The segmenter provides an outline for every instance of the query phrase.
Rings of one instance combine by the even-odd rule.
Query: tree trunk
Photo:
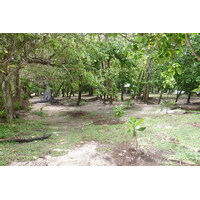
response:
[[[113,96],[111,95],[109,99],[109,102],[112,106],[113,102]]]
[[[103,96],[103,104],[105,104],[106,100],[106,93],[104,93]]]
[[[63,89],[61,90],[62,94],[62,97],[65,97],[65,89]]]
[[[53,98],[52,93],[52,89],[51,89],[49,84],[47,84],[46,83],[45,88],[43,99],[44,102],[52,102]]]
[[[190,104],[191,94],[192,94],[191,91],[188,95],[187,102],[187,104]]]
[[[142,71],[141,71],[139,75],[138,79],[137,83],[138,81],[138,88],[137,86],[138,90],[136,96],[138,98],[140,98],[142,91],[143,86],[142,81],[144,78],[145,73]]]
[[[78,107],[81,101],[82,95],[82,91],[80,83],[79,85],[78,98],[77,105]]]
[[[162,99],[162,94],[163,96],[162,92],[160,92],[159,101],[158,99],[158,104],[160,104]]]
[[[177,102],[181,94],[182,91],[183,90],[179,91],[179,94],[178,92],[176,98],[175,102]]]
[[[16,70],[15,75],[15,86],[14,84],[15,90],[15,100],[20,102],[21,94],[20,81],[19,80],[20,78],[19,73],[20,69],[19,66]]]
[[[69,96],[68,96],[70,99],[73,93],[73,90],[71,90]]]
[[[3,76],[2,88],[3,92],[4,104],[5,108],[6,118],[8,120],[13,120],[15,116],[14,115],[13,102],[12,97],[12,93],[11,86],[9,80],[10,82],[10,78],[8,76],[4,75]]]
[[[124,86],[122,84],[121,91],[121,101],[125,100],[124,99]]]
[[[143,102],[148,104],[148,100],[149,96],[150,88],[148,81],[150,80],[150,72],[151,66],[152,68],[151,62],[148,58],[147,60],[147,64],[146,73],[146,78],[145,82],[146,82],[144,89],[143,98]],[[147,53],[148,56],[150,54],[150,50],[148,49],[146,49]]]
[[[150,88],[148,82],[150,78],[150,74],[148,71],[146,77],[146,82],[147,82],[144,87],[143,98],[142,99],[144,103],[148,103],[149,94],[149,90]]]
[[[93,87],[91,85],[89,88],[89,96],[93,96]]]

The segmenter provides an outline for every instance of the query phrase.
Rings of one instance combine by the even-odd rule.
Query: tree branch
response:
[[[56,66],[56,64],[50,62],[49,60],[40,58],[34,58],[30,59],[27,59],[27,63],[31,63],[30,64],[32,63],[45,65]]]
[[[194,49],[191,44],[187,34],[185,34],[186,41],[188,45],[189,46],[192,53],[199,62],[200,60],[200,58],[194,50]]]
[[[0,143],[5,142],[20,142],[18,143],[30,142],[38,140],[43,140],[48,138],[52,135],[51,134],[47,134],[45,135],[44,135],[40,137],[26,138],[12,138],[4,139],[0,139]]]
[[[122,33],[120,33],[118,34],[127,40],[132,43],[139,43],[130,39]]]

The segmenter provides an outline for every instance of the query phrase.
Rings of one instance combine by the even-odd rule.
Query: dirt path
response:
[[[83,127],[85,123],[87,123],[88,119],[76,117],[76,118],[69,120],[66,118],[67,114],[77,112],[75,111],[92,114],[91,113],[95,112],[95,115],[90,116],[90,119],[94,120],[94,117],[98,119],[102,117],[113,118],[112,105],[104,105],[99,101],[94,101],[90,102],[85,105],[80,107],[65,105],[62,104],[62,100],[60,104],[40,103],[33,103],[40,100],[39,98],[30,99],[32,103],[32,108],[31,112],[25,115],[23,119],[30,120],[43,120],[53,128],[57,128],[54,134],[64,134],[69,127],[72,128],[78,129]],[[19,166],[60,166],[64,165],[83,166],[108,166],[117,165],[115,161],[120,157],[119,164],[121,161],[120,152],[116,153],[98,152],[97,149],[102,145],[98,143],[93,141],[90,141],[83,145],[72,149],[67,150],[56,148],[51,151],[66,151],[66,155],[62,156],[53,157],[48,155],[43,158],[40,158],[34,161],[29,162],[25,162],[13,163],[10,165]],[[122,119],[122,121],[126,121],[133,115],[139,118],[147,116],[157,116],[161,115],[165,113],[165,111],[160,111],[160,107],[157,105],[148,105],[137,102],[134,102],[132,108],[126,111],[126,115]],[[152,162],[156,166],[156,162],[149,160],[145,158],[144,162],[139,161],[139,165],[151,165]],[[41,117],[33,113],[33,112],[43,111],[47,116],[45,117]],[[131,158],[132,153],[125,155],[129,158]],[[181,111],[168,111],[171,113],[179,112]],[[138,159],[141,159],[142,155],[137,155]],[[122,103],[118,102],[113,105],[120,104]],[[134,161],[137,166],[138,161]],[[128,148],[124,151],[128,152]]]
[[[69,150],[67,154],[63,156],[51,157],[53,156],[45,156],[45,158],[40,158],[35,161],[29,162],[22,162],[12,163],[12,166],[109,166],[116,165],[111,155],[107,153],[101,153],[97,151],[98,146],[100,145],[96,142],[92,141],[85,144],[82,147]],[[56,149],[59,150],[61,149]]]

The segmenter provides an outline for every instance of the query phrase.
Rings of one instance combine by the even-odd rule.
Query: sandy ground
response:
[[[40,158],[34,161],[29,162],[25,162],[11,163],[12,166],[111,166],[116,164],[112,155],[104,152],[98,152],[97,149],[100,145],[99,143],[92,141],[85,144],[80,147],[73,149],[69,149],[65,156],[61,156],[53,157],[48,155],[43,158]],[[95,102],[90,102],[80,108],[75,107],[77,106],[56,105],[52,105],[48,103],[36,103],[32,105],[32,110],[31,112],[43,110],[48,116],[44,118],[47,123],[54,124],[60,123],[61,124],[59,133],[63,133],[61,132],[67,129],[65,128],[69,126],[76,127],[82,127],[82,122],[78,123],[74,120],[67,120],[59,114],[63,112],[76,111],[80,109],[87,112],[94,112],[100,116],[104,115],[105,116],[112,115],[112,111],[113,105],[104,105],[99,101],[93,101]],[[161,111],[159,105],[148,105],[138,102],[134,102],[132,109],[128,110],[122,120],[127,120],[133,115],[139,118],[147,116],[157,116],[165,114],[165,110]],[[25,119],[30,120],[42,120],[39,116],[29,113],[24,116]],[[185,111],[180,110],[169,110],[169,114],[175,113],[179,114]],[[40,100],[39,98],[34,98],[30,101],[33,102]],[[52,151],[64,151],[61,149],[55,149]],[[119,102],[113,104],[116,105],[121,103]],[[170,126],[165,128],[171,128]]]
[[[98,148],[99,144],[93,141],[85,144],[82,147],[74,149],[69,150],[67,155],[54,157],[50,156],[45,156],[45,158],[40,158],[35,161],[27,162],[17,162],[10,164],[13,166],[109,166],[116,165],[113,159],[110,154],[105,153],[101,153],[97,151],[97,146]],[[55,150],[59,151],[59,148]]]

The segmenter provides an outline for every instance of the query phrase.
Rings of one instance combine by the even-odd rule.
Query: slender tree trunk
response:
[[[90,86],[89,89],[89,96],[93,96],[93,91],[94,91],[92,86]]]
[[[68,97],[71,98],[72,94],[73,94],[73,90],[71,90]]]
[[[3,93],[4,103],[6,115],[6,119],[9,120],[13,120],[15,116],[14,117],[13,101],[12,96],[12,92],[10,82],[10,78],[8,76],[4,75],[3,74],[3,78],[2,87]]]
[[[21,94],[20,81],[19,80],[20,78],[19,73],[20,69],[19,66],[16,70],[15,75],[15,87],[14,85],[15,89],[15,100],[20,102]]]
[[[140,98],[141,96],[143,86],[142,82],[144,78],[145,74],[144,71],[141,71],[137,82],[139,83],[138,86],[138,91],[136,95],[136,97]]]
[[[113,103],[113,96],[111,95],[109,99],[110,104],[112,105]]]
[[[176,98],[175,102],[178,102],[178,100],[182,92],[182,90],[180,90],[179,93],[178,92]]]
[[[79,106],[80,103],[82,98],[82,91],[80,83],[79,85],[78,98],[77,106]]]
[[[191,94],[193,93],[189,92],[187,100],[187,104],[190,104]]]
[[[103,104],[105,104],[106,100],[106,93],[104,93],[103,96]]]
[[[125,100],[124,99],[124,85],[122,85],[121,90],[121,101]]]
[[[144,86],[143,98],[142,99],[144,103],[148,103],[149,94],[149,90],[150,88],[148,83]],[[150,73],[148,72],[147,71],[146,81],[148,82],[149,81],[150,77]]]
[[[150,72],[151,66],[152,68],[151,62],[148,58],[147,60],[147,64],[146,73],[146,83],[144,87],[143,100],[143,102],[148,104],[148,100],[149,96],[150,88],[148,81],[150,80]],[[151,54],[150,53],[150,50],[149,49],[145,50],[147,51],[147,55]]]
[[[61,93],[62,91],[62,97],[65,97],[65,89],[62,89]]]
[[[162,95],[163,95],[161,91],[160,92],[160,96],[159,97],[158,104],[160,104],[162,99]]]
[[[64,84],[62,83],[59,87],[57,91],[55,92],[55,96],[53,97],[58,97],[60,95],[60,91]]]

